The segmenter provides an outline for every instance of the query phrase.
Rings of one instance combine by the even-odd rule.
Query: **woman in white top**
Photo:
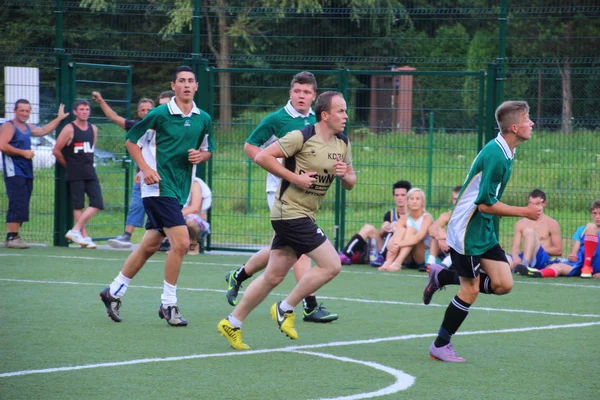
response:
[[[403,264],[408,268],[416,268],[425,261],[425,253],[430,243],[430,238],[428,233],[428,229],[434,221],[432,216],[426,212],[426,202],[425,193],[420,188],[413,188],[407,193],[406,209],[406,213],[396,225],[396,230],[388,245],[388,250],[385,263],[377,270],[384,271],[398,271]]]

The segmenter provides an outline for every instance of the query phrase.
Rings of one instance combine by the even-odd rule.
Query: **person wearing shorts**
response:
[[[512,273],[505,254],[499,244],[494,225],[494,219],[498,216],[516,216],[536,220],[542,215],[542,207],[532,203],[525,207],[511,206],[500,201],[511,174],[516,146],[531,138],[533,123],[529,117],[529,105],[522,101],[508,101],[501,104],[496,110],[495,115],[500,131],[497,137],[486,144],[476,157],[465,180],[449,222],[446,236],[452,262],[460,281],[460,289],[447,308],[437,337],[429,349],[430,358],[447,362],[466,362],[455,351],[450,341],[468,315],[470,306],[474,303],[479,293],[502,295],[511,292],[513,285]],[[431,293],[447,284],[454,284],[455,272],[431,266],[426,289],[431,287]]]
[[[315,109],[317,123],[300,130],[294,130],[259,153],[254,159],[260,166],[282,179],[278,190],[270,217],[275,234],[271,246],[269,261],[264,273],[250,284],[241,300],[230,315],[218,323],[218,330],[236,350],[250,349],[242,340],[242,323],[254,308],[258,306],[274,288],[278,286],[301,255],[306,254],[317,264],[303,275],[289,295],[283,300],[272,305],[270,311],[280,330],[291,339],[298,339],[298,334],[294,326],[296,316],[294,309],[306,296],[315,292],[338,274],[341,269],[340,259],[335,249],[324,233],[315,222],[315,216],[329,188],[336,178],[340,179],[342,188],[350,190],[355,186],[356,178],[352,166],[352,155],[348,138],[342,134],[347,120],[346,103],[340,92],[327,91],[317,98]],[[283,158],[283,165],[278,159]]]
[[[147,216],[146,231],[139,246],[129,255],[120,272],[109,286],[100,293],[100,298],[110,319],[119,323],[122,319],[120,315],[121,299],[126,292],[131,281],[143,267],[149,258],[157,252],[161,242],[165,236],[169,238],[171,247],[165,262],[163,289],[158,315],[171,326],[187,326],[188,322],[179,312],[177,293],[177,283],[183,259],[189,248],[189,234],[182,211],[183,206],[188,198],[193,178],[196,174],[196,164],[207,161],[211,156],[214,146],[212,135],[212,120],[207,113],[197,108],[193,100],[198,87],[196,76],[191,67],[181,66],[173,73],[171,87],[177,93],[168,103],[154,108],[137,124],[128,131],[126,145],[127,149],[142,172],[142,197]]]

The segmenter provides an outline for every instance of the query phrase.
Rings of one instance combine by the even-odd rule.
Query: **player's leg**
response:
[[[522,264],[526,267],[535,267],[536,255],[540,247],[540,243],[536,233],[534,229],[530,228],[523,229],[523,247]]]
[[[226,295],[227,300],[230,305],[235,306],[238,301],[238,294],[243,282],[251,277],[255,273],[265,269],[268,263],[271,249],[270,245],[253,254],[248,261],[236,270],[228,271],[225,276],[225,280],[228,284]]]
[[[584,254],[583,263],[581,271],[581,278],[591,278],[593,273],[593,269],[592,262],[598,246],[598,233],[599,229],[597,225],[593,223],[586,224],[584,231],[584,237],[583,242]]]

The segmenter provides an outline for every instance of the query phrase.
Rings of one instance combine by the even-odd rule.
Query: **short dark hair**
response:
[[[86,100],[82,100],[84,99],[75,101],[72,108],[73,110],[77,110],[79,106],[84,105],[90,107],[90,103]]]
[[[537,188],[530,192],[528,198],[540,198],[544,201],[546,201],[546,193],[541,190]]]
[[[596,199],[596,200],[592,202],[590,208],[590,212],[591,212],[596,209],[599,209],[600,207],[600,199]]]
[[[454,187],[452,190],[452,192],[456,193],[460,193],[461,189],[462,191],[462,186],[459,185],[459,186]]]
[[[142,98],[137,102],[138,107],[143,103],[150,103],[153,108],[155,104],[153,100],[149,98]]]
[[[28,100],[24,99],[18,99],[15,103],[14,110],[18,110],[17,109],[20,104],[26,104],[31,106],[31,104]]]
[[[172,82],[176,82],[178,74],[182,72],[191,72],[194,76],[194,78],[197,82],[197,78],[195,73],[191,67],[187,66],[181,66],[177,68],[172,75]]]
[[[342,93],[335,91],[327,91],[319,95],[317,99],[314,110],[316,117],[317,122],[321,121],[321,116],[322,112],[331,112],[331,105],[333,97],[339,96],[343,98]]]
[[[403,180],[399,180],[393,184],[393,192],[397,189],[406,189],[407,193],[410,189],[411,191],[412,186],[410,183],[410,182]]]
[[[521,117],[525,114],[529,114],[529,106],[527,102],[523,101],[506,101],[501,104],[495,111],[495,118],[501,133],[508,133],[510,130],[510,126],[519,122]]]
[[[313,86],[313,89],[316,93],[317,89],[317,83],[316,79],[313,74],[307,71],[302,71],[294,76],[292,80],[290,85],[290,89],[292,88],[294,84],[298,83],[299,84],[308,84]]]
[[[158,98],[159,100],[165,98],[169,98],[169,99],[175,96],[175,92],[172,90],[168,90],[161,93],[160,94]]]

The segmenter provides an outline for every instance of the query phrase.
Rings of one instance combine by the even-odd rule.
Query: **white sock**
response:
[[[241,328],[242,324],[242,321],[241,321],[233,316],[234,315],[230,314],[227,319],[234,328]]]
[[[280,310],[284,312],[293,311],[295,308],[296,307],[289,305],[284,299],[279,305]]]
[[[450,266],[451,268],[452,262],[450,255],[446,256],[442,262],[442,264],[449,268]]]
[[[110,289],[109,291],[112,297],[117,298],[121,298],[125,294],[130,283],[131,279],[126,277],[120,272],[119,274],[113,281],[110,285]]]
[[[176,295],[177,287],[176,285],[172,285],[164,281],[163,286],[163,293],[161,297],[161,301],[162,305],[168,307],[177,305],[177,297]]]
[[[427,259],[427,262],[426,263],[430,265],[436,263],[436,257],[430,254]]]

